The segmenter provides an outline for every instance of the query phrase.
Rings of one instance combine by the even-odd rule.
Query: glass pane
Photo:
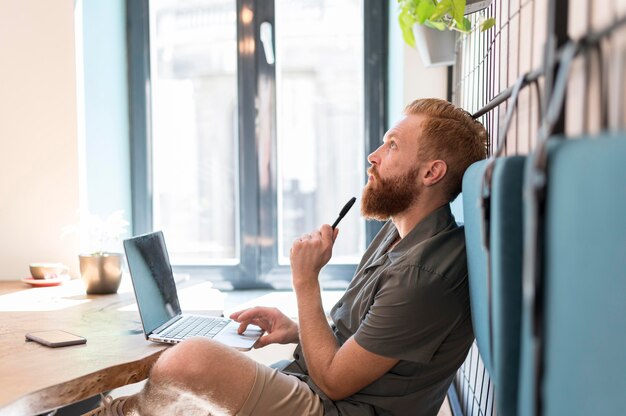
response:
[[[361,0],[276,0],[276,40],[278,168],[279,263],[288,263],[289,250],[295,237],[318,228],[323,223],[333,223],[344,204],[353,196],[359,197],[364,184],[365,172],[363,117],[363,16]],[[335,245],[332,263],[357,263],[365,246],[365,225],[358,215],[358,203],[340,224],[340,236]]]
[[[173,264],[236,264],[238,260],[238,182],[236,14],[235,1],[229,0],[151,0],[150,5],[150,43],[152,90],[153,207],[154,229],[163,229]]]

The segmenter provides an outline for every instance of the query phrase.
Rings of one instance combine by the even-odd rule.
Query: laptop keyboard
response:
[[[214,318],[198,316],[187,316],[178,321],[164,332],[161,335],[166,338],[180,340],[195,336],[199,336],[212,338],[228,324],[229,320],[218,318]]]

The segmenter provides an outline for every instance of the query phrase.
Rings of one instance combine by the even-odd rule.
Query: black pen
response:
[[[357,199],[353,196],[345,205],[340,212],[338,217],[332,226],[333,231],[334,230],[341,220],[347,213],[351,208]]]

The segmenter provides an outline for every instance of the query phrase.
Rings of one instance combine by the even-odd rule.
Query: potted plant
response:
[[[466,4],[466,0],[398,0],[399,8],[399,15],[398,20],[405,42],[412,47],[417,47],[425,67],[445,66],[452,65],[454,62],[456,33],[469,33],[472,29],[472,23],[464,15],[488,6],[490,1],[469,0],[470,5]],[[495,25],[495,19],[489,18],[483,20],[479,26],[481,31],[485,31]]]
[[[85,211],[79,213],[79,220],[78,224],[64,228],[64,234],[71,233],[77,233],[84,254],[79,254],[79,261],[81,276],[85,284],[87,294],[105,294],[116,293],[121,282],[122,272],[122,256],[120,246],[121,237],[126,231],[126,227],[130,224],[122,218],[124,213],[121,209],[110,214],[104,221],[98,216]]]

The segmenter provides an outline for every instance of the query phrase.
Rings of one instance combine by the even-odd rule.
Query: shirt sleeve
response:
[[[415,265],[401,268],[389,268],[382,277],[380,287],[376,293],[374,301],[353,337],[360,346],[373,353],[388,357],[420,363],[427,363],[461,317],[462,313],[461,305],[453,291],[448,289],[444,277]]]

